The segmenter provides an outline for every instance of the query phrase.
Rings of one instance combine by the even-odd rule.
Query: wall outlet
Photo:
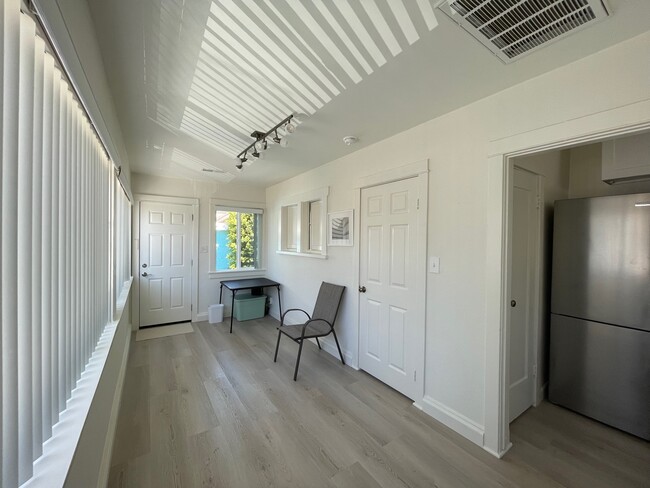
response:
[[[440,272],[440,258],[436,256],[430,256],[429,259],[429,272],[432,273],[439,274]]]

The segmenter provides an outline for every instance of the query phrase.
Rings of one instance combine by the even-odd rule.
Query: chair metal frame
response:
[[[286,310],[281,316],[281,322],[278,328],[278,337],[275,350],[274,362],[277,362],[277,357],[282,333],[295,342],[299,344],[298,355],[296,361],[293,380],[296,381],[300,362],[303,345],[305,339],[315,338],[319,349],[322,349],[318,338],[333,334],[342,364],[345,365],[345,363],[337,336],[334,327],[334,323],[337,317],[345,287],[343,286],[343,290],[339,299],[334,315],[333,323],[321,318],[316,318],[312,319],[311,315],[303,309],[294,308]],[[289,312],[296,312],[296,311],[304,313],[308,319],[304,324],[290,325],[284,325],[285,318]],[[309,325],[317,322],[323,322],[329,326],[329,330],[325,333],[306,333]],[[300,338],[294,338],[285,331],[287,327],[295,328],[302,327]],[[332,285],[323,281],[321,288],[325,285]],[[315,305],[314,310],[318,307]]]

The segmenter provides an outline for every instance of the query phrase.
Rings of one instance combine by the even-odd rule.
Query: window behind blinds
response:
[[[129,236],[131,212],[130,203],[116,179],[112,165],[83,111],[42,40],[37,35],[34,20],[20,12],[18,0],[3,0],[0,12],[1,40],[2,119],[0,128],[1,178],[0,273],[1,359],[0,478],[2,487],[11,488],[34,482],[34,466],[48,454],[48,439],[64,433],[66,427],[61,421],[78,384],[113,321],[118,299],[124,300],[130,284]],[[56,486],[56,480],[40,478],[41,486]]]

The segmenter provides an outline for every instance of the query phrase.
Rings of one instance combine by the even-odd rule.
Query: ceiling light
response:
[[[353,136],[346,136],[344,137],[343,138],[343,142],[348,146],[350,146],[358,142],[359,140],[357,137]]]
[[[288,116],[266,132],[257,131],[253,131],[250,136],[256,139],[237,155],[239,161],[236,165],[237,169],[241,169],[239,167],[243,162],[247,161],[246,155],[250,150],[252,158],[262,159],[263,157],[261,152],[266,150],[268,147],[268,138],[273,134],[272,141],[283,147],[287,146],[286,136],[281,139],[278,134],[278,130],[284,129],[287,133],[293,133],[297,127],[290,122],[294,118],[294,114]]]
[[[287,137],[283,137],[285,138],[281,139],[280,143],[279,143],[281,147],[287,147],[289,145],[289,141]]]

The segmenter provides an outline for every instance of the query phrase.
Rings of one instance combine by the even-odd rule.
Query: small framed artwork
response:
[[[353,246],[353,210],[345,210],[347,211],[334,212],[328,214],[328,246]]]

